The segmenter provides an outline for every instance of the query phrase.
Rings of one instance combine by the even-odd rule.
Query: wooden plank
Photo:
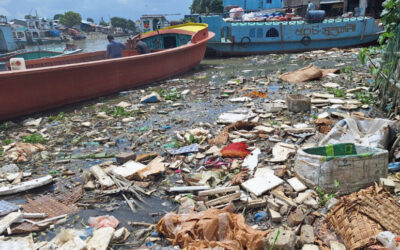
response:
[[[230,202],[231,201],[236,200],[240,198],[241,194],[242,193],[238,192],[232,194],[220,197],[216,199],[211,200],[205,203],[206,206],[213,206]]]
[[[107,187],[111,187],[111,186],[115,185],[111,178],[107,175],[99,165],[95,165],[90,168],[90,171],[96,178],[101,185]]]
[[[111,240],[114,233],[115,229],[111,227],[106,227],[95,230],[92,237],[89,241],[87,245],[87,250],[107,250],[109,244]]]
[[[48,175],[43,177],[24,182],[10,186],[5,186],[0,188],[0,195],[6,195],[13,194],[25,191],[39,187],[43,186],[52,182],[53,180],[52,175]]]
[[[275,190],[274,190],[270,193],[272,194],[278,199],[282,201],[291,206],[295,207],[297,206],[296,203],[295,203],[289,198],[284,195],[283,192]]]
[[[22,213],[18,212],[12,212],[0,220],[0,235],[9,227],[15,222],[20,221],[21,218],[22,220]]]
[[[218,188],[210,190],[204,191],[199,192],[199,196],[203,196],[214,195],[222,193],[235,192],[240,190],[240,187],[238,186],[230,186],[232,187],[222,188]]]
[[[208,186],[183,186],[181,187],[173,187],[169,189],[169,192],[187,192],[198,191],[207,190],[211,188]]]

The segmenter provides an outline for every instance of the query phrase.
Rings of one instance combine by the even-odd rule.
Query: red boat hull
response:
[[[0,120],[4,120],[73,103],[108,94],[163,79],[186,71],[200,63],[205,53],[207,41],[215,35],[206,29],[200,38],[197,33],[190,44],[145,55],[136,55],[120,58],[47,67],[29,69],[24,71],[0,72]],[[85,56],[81,54],[63,57],[54,60],[85,61]],[[35,60],[27,62],[27,68],[33,63],[46,65],[53,61],[50,59]],[[104,52],[87,53],[93,57],[104,57]],[[132,50],[124,53],[136,54]]]

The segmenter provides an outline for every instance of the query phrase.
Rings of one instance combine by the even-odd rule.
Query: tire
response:
[[[308,36],[304,36],[301,40],[300,42],[305,46],[308,46],[311,42],[311,38]]]
[[[241,37],[243,38],[241,39],[239,45],[243,47],[247,47],[251,42],[251,41],[250,37],[246,36],[245,37]]]

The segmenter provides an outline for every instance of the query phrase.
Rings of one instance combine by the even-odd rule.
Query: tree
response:
[[[25,15],[24,18],[27,19],[32,19],[34,17],[31,15]]]
[[[74,25],[78,25],[80,24],[82,19],[80,14],[72,11],[67,11],[69,12],[65,12],[63,16],[60,17],[60,23],[64,25],[69,28],[73,27]]]
[[[55,14],[53,18],[55,20],[60,20],[63,15],[64,14]]]
[[[125,18],[117,17],[112,17],[110,20],[112,26],[115,27],[119,27],[123,29],[126,29],[127,27],[127,20]]]
[[[94,23],[94,19],[90,18],[87,18],[88,23],[89,22]]]
[[[209,12],[214,13],[222,13],[223,11],[223,1],[221,0],[211,0],[209,6]]]
[[[135,22],[130,19],[129,20],[128,18],[126,27],[129,31],[130,30],[134,32],[136,32],[136,26]]]
[[[191,11],[192,14],[197,13],[219,13],[223,12],[223,1],[221,0],[193,0],[192,6],[190,7]]]

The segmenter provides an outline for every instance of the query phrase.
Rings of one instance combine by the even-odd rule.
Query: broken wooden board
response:
[[[164,158],[158,156],[149,163],[146,167],[136,173],[137,177],[141,180],[143,180],[153,175],[160,174],[166,170],[166,163],[162,162],[164,161]]]
[[[106,187],[110,187],[116,184],[112,181],[112,180],[103,170],[99,165],[95,165],[90,168],[90,171],[96,178],[101,185],[102,186]]]
[[[18,212],[13,212],[4,217],[0,220],[0,235],[12,224],[16,222],[21,220],[23,216],[22,217],[22,213]]]
[[[291,206],[296,207],[297,205],[293,200],[285,196],[283,192],[275,190],[274,190],[270,192],[272,193],[271,194],[277,198],[278,199],[282,201]]]
[[[267,174],[264,176],[265,175],[258,176],[247,181],[241,184],[243,188],[244,188],[258,197],[267,191],[283,183],[283,180],[273,174]]]
[[[6,186],[0,187],[0,195],[8,195],[17,193],[33,189],[39,187],[43,186],[52,182],[53,180],[52,175],[48,175],[46,176],[28,181],[22,182],[21,183],[10,186]]]
[[[219,194],[223,193],[236,192],[240,190],[240,187],[238,186],[230,186],[232,187],[222,188],[218,188],[210,190],[203,191],[199,192],[199,196],[206,196]]]
[[[205,202],[205,205],[209,207],[211,206],[215,206],[216,205],[229,203],[231,201],[238,200],[240,198],[241,194],[240,192],[236,192],[236,193],[231,194],[214,199],[207,202]]]
[[[131,180],[134,176],[136,173],[145,168],[147,166],[141,163],[130,160],[121,166],[113,168],[112,171],[112,173],[118,176],[121,176],[127,179]]]
[[[288,160],[289,156],[295,154],[296,152],[296,146],[291,144],[281,143],[277,143],[273,148],[272,150],[273,158],[268,160],[270,162],[277,163],[282,162],[286,162],[284,161]]]
[[[103,227],[105,228],[100,228],[94,231],[92,238],[88,241],[87,246],[87,250],[107,250],[108,246],[109,245],[115,230],[114,228],[110,227]]]

